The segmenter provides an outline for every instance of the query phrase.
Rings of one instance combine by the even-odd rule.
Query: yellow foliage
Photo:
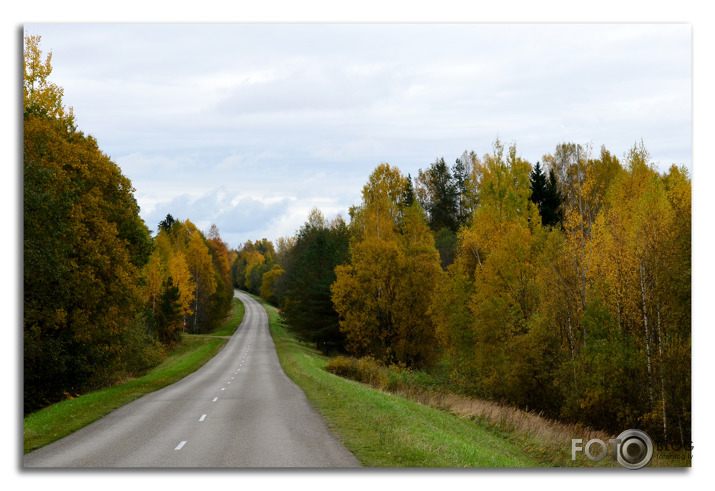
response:
[[[74,127],[74,119],[72,108],[67,109],[62,105],[63,88],[48,80],[52,70],[51,62],[52,54],[48,54],[43,62],[40,47],[41,36],[24,36],[24,73],[23,98],[25,110],[37,111],[63,122],[69,127]]]
[[[260,290],[260,294],[262,298],[272,304],[276,304],[277,302],[275,287],[275,283],[278,278],[286,272],[277,264],[275,264],[272,269],[263,275]]]
[[[148,262],[144,267],[142,271],[142,276],[144,280],[144,286],[146,301],[151,306],[152,312],[155,312],[157,306],[162,292],[162,286],[165,274],[164,266],[159,255],[155,252],[150,257]]]
[[[190,272],[188,266],[184,253],[180,251],[176,251],[171,254],[168,265],[168,276],[172,278],[174,284],[179,290],[179,294],[180,312],[184,318],[191,316],[194,312],[192,305],[196,288],[195,282],[192,277]]]
[[[351,264],[336,267],[337,278],[331,287],[332,299],[336,310],[340,316],[340,329],[346,334],[348,350],[360,356],[372,355],[388,363],[397,362],[412,365],[428,364],[433,360],[435,351],[434,327],[427,313],[429,306],[431,293],[441,272],[439,256],[419,205],[405,207],[401,200],[407,182],[398,169],[382,163],[373,173],[363,189],[363,202],[353,215],[354,240],[351,245]]]

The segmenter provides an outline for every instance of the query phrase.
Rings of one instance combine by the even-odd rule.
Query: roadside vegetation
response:
[[[23,224],[24,254],[23,281],[23,415],[28,415],[54,403],[103,388],[140,375],[161,362],[166,353],[182,339],[182,333],[207,333],[216,329],[230,309],[233,290],[228,271],[233,258],[214,225],[204,234],[189,220],[176,220],[170,215],[158,224],[158,231],[153,235],[140,216],[131,181],[100,148],[95,138],[78,130],[72,109],[63,106],[63,89],[50,81],[51,53],[42,58],[39,36],[25,36],[24,49],[23,124]]]
[[[223,336],[230,336],[235,331],[242,321],[244,309],[239,299],[233,299],[231,312],[218,329],[210,335],[201,335],[183,334],[179,343],[175,344],[162,363],[150,370],[143,376],[106,388],[75,397],[68,396],[65,400],[44,408],[25,417],[23,427],[24,453],[27,453],[66,436],[99,419],[116,409],[146,394],[158,390],[179,380],[200,368],[218,352],[228,341]]]
[[[306,343],[289,334],[281,324],[278,313],[274,307],[264,304],[268,311],[271,331],[283,369],[304,391],[307,397],[347,448],[357,457],[364,466],[381,467],[531,467],[542,465],[521,449],[477,425],[442,412],[413,402],[403,397],[382,392],[362,384],[332,375],[325,370],[328,358]]]
[[[687,169],[672,165],[667,172],[659,171],[642,142],[625,152],[621,161],[604,147],[596,156],[588,145],[562,143],[535,165],[519,156],[516,144],[504,145],[498,138],[488,154],[464,153],[450,169],[441,157],[413,178],[385,162],[376,167],[363,187],[361,202],[350,208],[348,223],[339,216],[330,222],[315,208],[294,237],[278,239],[276,250],[266,239],[242,245],[232,268],[236,287],[244,286],[280,308],[287,325],[322,352],[372,359],[384,365],[419,371],[458,393],[540,413],[555,421],[602,429],[616,435],[629,428],[643,429],[656,443],[673,448],[688,448],[691,439],[691,181]]]
[[[62,105],[63,89],[50,81],[51,54],[43,59],[38,36],[25,37],[23,104],[24,265],[23,270],[23,399],[26,441],[69,433],[141,393],[139,380],[149,377],[147,391],[157,389],[177,364],[188,370],[219,349],[231,329],[220,327],[230,309],[240,318],[233,288],[245,289],[279,308],[292,337],[280,326],[271,308],[272,330],[282,344],[285,369],[334,423],[356,454],[370,465],[487,465],[489,458],[450,446],[445,410],[486,426],[462,426],[470,441],[496,443],[486,436],[504,433],[529,453],[500,446],[497,465],[571,465],[552,453],[557,428],[599,428],[611,436],[631,427],[641,429],[664,448],[687,448],[691,442],[691,178],[685,166],[660,170],[641,141],[618,157],[603,146],[596,154],[589,144],[559,143],[536,164],[521,157],[516,146],[496,139],[488,153],[464,152],[450,168],[442,156],[412,176],[387,163],[378,164],[363,187],[361,201],[350,208],[348,217],[329,220],[316,208],[293,237],[249,241],[230,250],[214,225],[203,233],[190,221],[167,215],[154,234],[141,219],[132,184],[92,137],[78,130],[72,109]],[[549,431],[526,429],[513,421],[535,421],[532,415],[554,423]],[[89,409],[99,393],[110,395],[97,412]],[[327,363],[332,372],[373,385],[378,391],[326,372]],[[423,456],[447,452],[455,455],[441,462]],[[397,447],[413,448],[416,454],[394,456]],[[434,416],[412,399],[438,409]],[[74,409],[85,394],[88,408]],[[69,427],[55,431],[51,418]],[[404,416],[390,412],[398,405]]]
[[[278,309],[263,302],[269,316],[270,328],[282,366],[290,378],[296,382],[342,442],[367,467],[621,467],[609,457],[597,462],[589,461],[582,453],[576,461],[571,460],[571,438],[582,438],[584,442],[596,437],[605,441],[614,437],[604,432],[548,419],[536,413],[439,390],[439,383],[424,372],[384,366],[370,358],[361,359],[326,356],[283,324]],[[650,466],[674,467],[691,465],[687,452],[678,452],[676,456],[654,458]]]

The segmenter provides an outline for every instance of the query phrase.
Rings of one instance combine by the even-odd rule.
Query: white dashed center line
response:
[[[185,441],[181,441],[177,446],[175,449],[176,450],[180,450],[187,442]]]
[[[200,417],[199,421],[201,422],[205,420],[206,416],[206,414],[204,414]]]

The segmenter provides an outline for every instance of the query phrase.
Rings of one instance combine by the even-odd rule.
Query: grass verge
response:
[[[597,462],[591,461],[581,454],[575,462],[571,458],[571,438],[583,438],[583,445],[591,438],[609,439],[609,434],[545,419],[533,413],[476,399],[414,387],[401,386],[393,393],[331,374],[325,368],[331,359],[297,338],[285,329],[275,308],[262,302],[268,312],[271,332],[283,368],[290,378],[301,387],[312,404],[323,416],[334,432],[363,465],[373,467],[621,467],[609,457]],[[656,453],[649,467],[674,467],[691,465],[687,455],[666,456]]]
[[[542,465],[522,449],[473,422],[458,418],[448,413],[413,402],[404,397],[376,390],[366,385],[341,378],[326,371],[325,366],[329,359],[288,333],[281,324],[277,310],[264,303],[268,312],[271,332],[283,369],[303,390],[310,401],[347,448],[366,466],[375,467],[531,467]]]
[[[51,405],[24,418],[23,431],[23,441],[24,453],[30,452],[64,437],[99,419],[116,409],[148,393],[158,390],[179,380],[200,368],[222,348],[227,341],[224,336],[230,336],[241,322],[243,315],[243,305],[238,299],[234,299],[231,311],[222,325],[210,336],[192,335],[184,334],[180,343],[170,352],[165,360],[143,376],[127,382],[92,392]]]

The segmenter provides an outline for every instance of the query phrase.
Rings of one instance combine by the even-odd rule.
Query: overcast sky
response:
[[[519,154],[534,164],[561,142],[591,144],[596,155],[603,144],[619,158],[642,138],[654,161],[663,171],[673,163],[692,167],[691,26],[686,24],[233,24],[228,25],[126,24],[25,24],[25,34],[42,35],[41,49],[53,52],[53,81],[64,88],[64,104],[73,107],[80,130],[95,136],[100,146],[133,182],[143,218],[152,231],[167,214],[194,222],[204,231],[214,222],[231,248],[248,240],[293,235],[306,219],[311,208],[318,206],[329,219],[360,201],[360,191],[371,171],[383,161],[413,175],[441,156],[450,164],[465,150],[488,153],[495,138],[516,143]]]

